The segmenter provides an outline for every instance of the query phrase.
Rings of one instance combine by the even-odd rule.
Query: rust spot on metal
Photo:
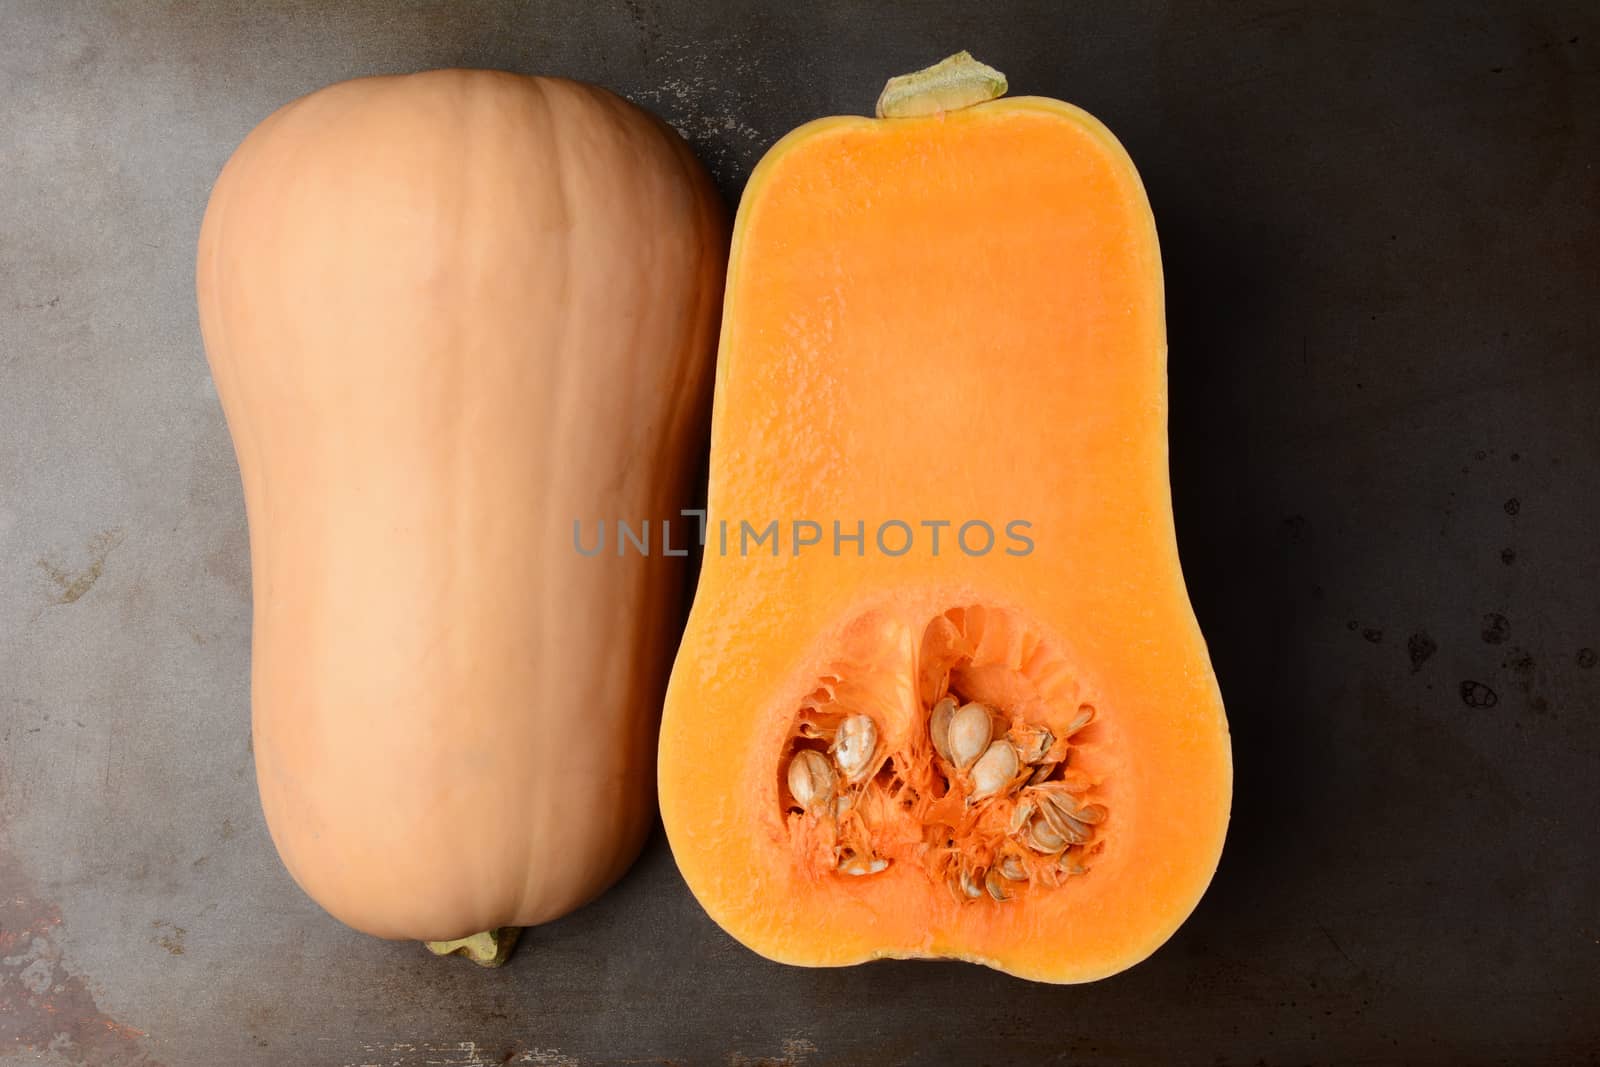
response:
[[[184,940],[186,933],[186,928],[167,921],[158,919],[151,924],[156,933],[150,940],[175,956],[181,956],[185,954]]]
[[[121,528],[105,529],[89,540],[86,547],[89,558],[88,566],[75,570],[61,566],[46,558],[40,558],[36,562],[58,588],[53,603],[60,605],[68,605],[74,603],[89,591],[102,574],[105,563],[112,550],[122,543],[125,535]]]
[[[18,861],[0,845],[0,1058],[12,1053],[54,1054],[54,1062],[91,1067],[161,1067],[143,1047],[146,1034],[101,1012],[84,978],[68,969],[55,933],[62,922],[58,907],[41,898],[23,875]]]
[[[790,1038],[782,1041],[782,1055],[772,1056],[749,1057],[737,1051],[729,1053],[727,1061],[729,1067],[803,1067],[807,1060],[818,1051],[816,1044],[805,1038]]]

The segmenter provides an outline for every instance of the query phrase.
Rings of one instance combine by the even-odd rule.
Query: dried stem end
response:
[[[919,71],[890,78],[877,101],[876,114],[878,118],[900,118],[932,115],[962,109],[1003,96],[1009,87],[1003,73],[976,60],[967,51],[961,51]]]
[[[521,927],[502,927],[453,940],[424,942],[425,947],[431,952],[438,956],[461,955],[481,966],[490,968],[503,966],[510,957],[521,932]]]

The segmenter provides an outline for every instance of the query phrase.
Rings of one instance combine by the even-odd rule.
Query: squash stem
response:
[[[521,927],[502,927],[453,940],[424,942],[425,947],[431,952],[441,957],[459,953],[482,967],[500,967],[508,961],[521,932]]]
[[[977,60],[964,50],[919,71],[889,78],[877,102],[876,112],[877,118],[896,118],[932,115],[962,109],[1003,96],[1009,87],[1003,73]]]

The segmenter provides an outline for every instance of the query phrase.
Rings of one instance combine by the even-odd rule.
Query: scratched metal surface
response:
[[[1339,12],[1262,3],[1130,5],[587,4],[56,3],[3,0],[0,28],[0,1064],[997,1063],[1573,1063],[1600,1056],[1600,858],[1595,830],[1600,759],[1600,329],[1600,18],[1592,4],[1344,4]],[[843,971],[786,970],[749,954],[711,925],[684,889],[659,833],[625,881],[595,906],[528,935],[512,968],[492,974],[349,933],[321,915],[280,870],[257,808],[247,730],[249,579],[240,485],[193,321],[192,248],[210,180],[244,132],[282,101],[346,76],[456,64],[564,74],[601,82],[664,114],[692,139],[732,199],[763,148],[805,118],[869,107],[882,78],[965,45],[1010,73],[1014,87],[1080,102],[1119,132],[1146,177],[1163,238],[1169,287],[1175,496],[1185,565],[1229,703],[1238,767],[1235,820],[1220,874],[1196,915],[1153,960],[1089,988],[1040,988],[962,964],[885,963]]]

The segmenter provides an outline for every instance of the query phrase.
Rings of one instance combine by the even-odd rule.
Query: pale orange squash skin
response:
[[[1087,113],[1056,101],[1020,97],[920,119],[826,118],[795,131],[773,148],[751,178],[735,227],[714,401],[709,521],[866,520],[870,551],[811,549],[798,556],[709,552],[665,702],[659,796],[673,853],[691,889],[717,923],[759,953],[790,964],[839,966],[879,957],[958,957],[1051,983],[1096,980],[1139,962],[1165,941],[1194,908],[1218,864],[1231,805],[1231,750],[1221,697],[1180,571],[1168,487],[1166,349],[1160,258],[1152,215],[1134,166],[1109,132]],[[796,863],[779,799],[780,757],[799,700],[850,642],[849,625],[869,612],[878,648],[912,645],[931,615],[973,602],[1017,611],[1067,655],[1100,696],[1100,739],[1091,755],[1109,809],[1104,853],[1087,875],[1014,903],[962,902],[906,860],[868,878],[809,873]],[[945,544],[937,559],[925,533],[898,559],[872,549],[870,531],[889,519],[1031,521],[1031,554],[967,556]],[[881,652],[876,668],[909,672],[909,660]]]
[[[269,116],[244,142],[218,178],[200,235],[197,284],[205,346],[238,455],[247,503],[254,589],[253,737],[261,799],[273,838],[293,878],[337,919],[376,936],[438,940],[553,919],[595,896],[631,863],[651,822],[656,715],[681,599],[682,562],[655,554],[582,558],[573,547],[573,521],[674,517],[683,504],[702,427],[724,262],[725,220],[712,185],[685,145],[663,124],[607,92],[577,83],[477,71],[442,71],[339,83]]]

